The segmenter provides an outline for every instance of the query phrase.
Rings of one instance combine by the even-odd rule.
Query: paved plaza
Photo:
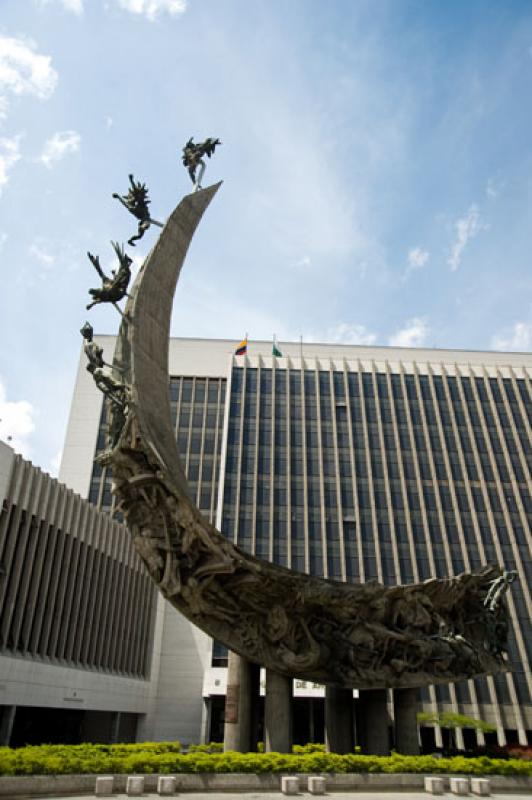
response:
[[[334,800],[395,800],[399,798],[403,800],[427,800],[434,796],[425,792],[399,791],[384,792],[380,790],[370,791],[330,792],[320,796],[330,797]],[[278,792],[221,792],[217,790],[209,792],[200,792],[176,793],[173,797],[185,800],[245,800],[279,800],[288,796]],[[27,795],[23,797],[19,796],[16,800],[38,800],[43,797],[49,800],[85,800],[94,796],[93,794],[73,795],[60,795],[54,796],[42,795]],[[491,793],[492,800],[530,800],[531,796],[530,792],[523,792],[513,793]],[[141,796],[147,800],[154,800],[162,797],[156,793],[146,793]],[[128,800],[128,796],[124,793],[108,795],[115,800]],[[305,792],[301,792],[295,797],[302,798],[312,798],[318,796]],[[437,796],[449,800],[458,796],[447,792]],[[467,797],[474,798],[472,793]]]

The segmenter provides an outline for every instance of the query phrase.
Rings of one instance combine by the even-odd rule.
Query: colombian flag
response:
[[[237,347],[235,351],[235,355],[246,355],[247,351],[247,335],[240,343]]]

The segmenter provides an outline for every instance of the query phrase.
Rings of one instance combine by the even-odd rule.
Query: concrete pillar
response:
[[[394,712],[395,748],[397,752],[407,755],[416,755],[420,753],[417,717],[418,706],[417,693],[417,689],[397,689],[393,691],[394,701]]]
[[[256,729],[257,709],[259,698],[258,675],[258,667],[240,656],[230,651],[228,655],[228,665],[227,688],[225,708],[224,743],[224,751],[248,752],[256,747]],[[254,735],[255,741],[251,741]]]
[[[16,712],[16,705],[0,706],[0,746],[9,746],[11,738]]]
[[[260,666],[256,664],[249,662],[249,693],[251,704],[250,731],[250,751],[256,752],[259,739],[260,717]]]
[[[356,706],[356,719],[357,745],[361,745],[362,753],[376,755],[389,755],[390,751],[389,730],[389,720],[387,706],[387,694],[385,689],[373,689],[371,690],[361,690]]]
[[[265,746],[265,752],[274,752],[287,753],[291,752],[292,738],[292,679],[279,674],[267,669],[266,674],[265,710],[264,718]]]
[[[119,712],[112,713],[111,725],[110,740],[110,744],[119,743],[120,729],[121,713]]]
[[[353,728],[353,690],[330,686],[326,686],[325,693],[325,739],[328,752],[344,754],[353,752],[354,745]]]

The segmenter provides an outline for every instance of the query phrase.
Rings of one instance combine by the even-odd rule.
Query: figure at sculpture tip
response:
[[[148,197],[148,191],[146,184],[134,180],[133,174],[129,174],[130,188],[127,194],[122,196],[117,193],[113,193],[112,197],[119,200],[124,207],[134,216],[139,220],[137,235],[132,236],[128,241],[129,246],[135,246],[135,241],[140,240],[152,224],[163,227],[162,223],[152,219],[148,207],[151,202]]]
[[[492,581],[491,581],[489,590],[484,600],[484,606],[488,608],[491,612],[497,611],[504,595],[508,590],[509,586],[517,579],[518,573],[514,570],[504,570],[500,576]]]
[[[207,138],[204,142],[195,144],[192,136],[183,148],[182,160],[185,167],[187,167],[189,175],[194,185],[194,191],[201,189],[201,183],[206,167],[203,157],[206,155],[209,159],[215,151],[216,146],[221,145],[221,141],[217,138],[215,139],[211,137]],[[199,175],[196,180],[196,169],[200,167]]]
[[[87,253],[89,259],[95,268],[102,281],[102,288],[89,288],[89,294],[93,297],[93,301],[85,307],[89,310],[95,305],[101,303],[110,302],[116,307],[120,314],[122,314],[121,310],[116,304],[127,295],[127,290],[131,277],[131,268],[132,260],[125,252],[124,248],[119,245],[115,242],[111,242],[119,262],[119,267],[118,271],[112,270],[111,277],[107,276],[103,271],[100,264],[99,256]]]

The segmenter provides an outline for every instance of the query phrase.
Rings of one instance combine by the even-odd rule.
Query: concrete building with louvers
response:
[[[170,343],[170,398],[176,437],[193,498],[204,515],[238,545],[262,558],[302,571],[346,581],[376,580],[387,584],[408,583],[452,575],[488,564],[498,564],[519,573],[508,599],[511,620],[508,673],[424,690],[419,695],[425,709],[458,712],[494,723],[499,743],[530,740],[532,728],[531,479],[532,354],[289,343],[278,344],[283,357],[272,357],[272,342],[250,342],[247,355],[235,357],[233,340],[172,339]],[[226,651],[185,620],[159,596],[149,674],[150,702],[139,722],[143,738],[198,741],[222,736]],[[81,358],[59,479],[103,511],[114,513],[108,473],[93,461],[104,445],[106,422],[101,399]],[[323,740],[323,688],[294,682],[294,741]],[[114,346],[114,337],[96,337],[110,360]],[[466,731],[457,741],[467,746],[475,736],[481,744],[485,735]],[[436,745],[443,734],[436,728]]]
[[[0,744],[17,744],[59,741],[134,741],[140,721],[149,709],[154,689],[150,680],[154,655],[153,643],[156,627],[157,598],[153,585],[132,548],[125,527],[14,452],[8,445],[0,441]]]

